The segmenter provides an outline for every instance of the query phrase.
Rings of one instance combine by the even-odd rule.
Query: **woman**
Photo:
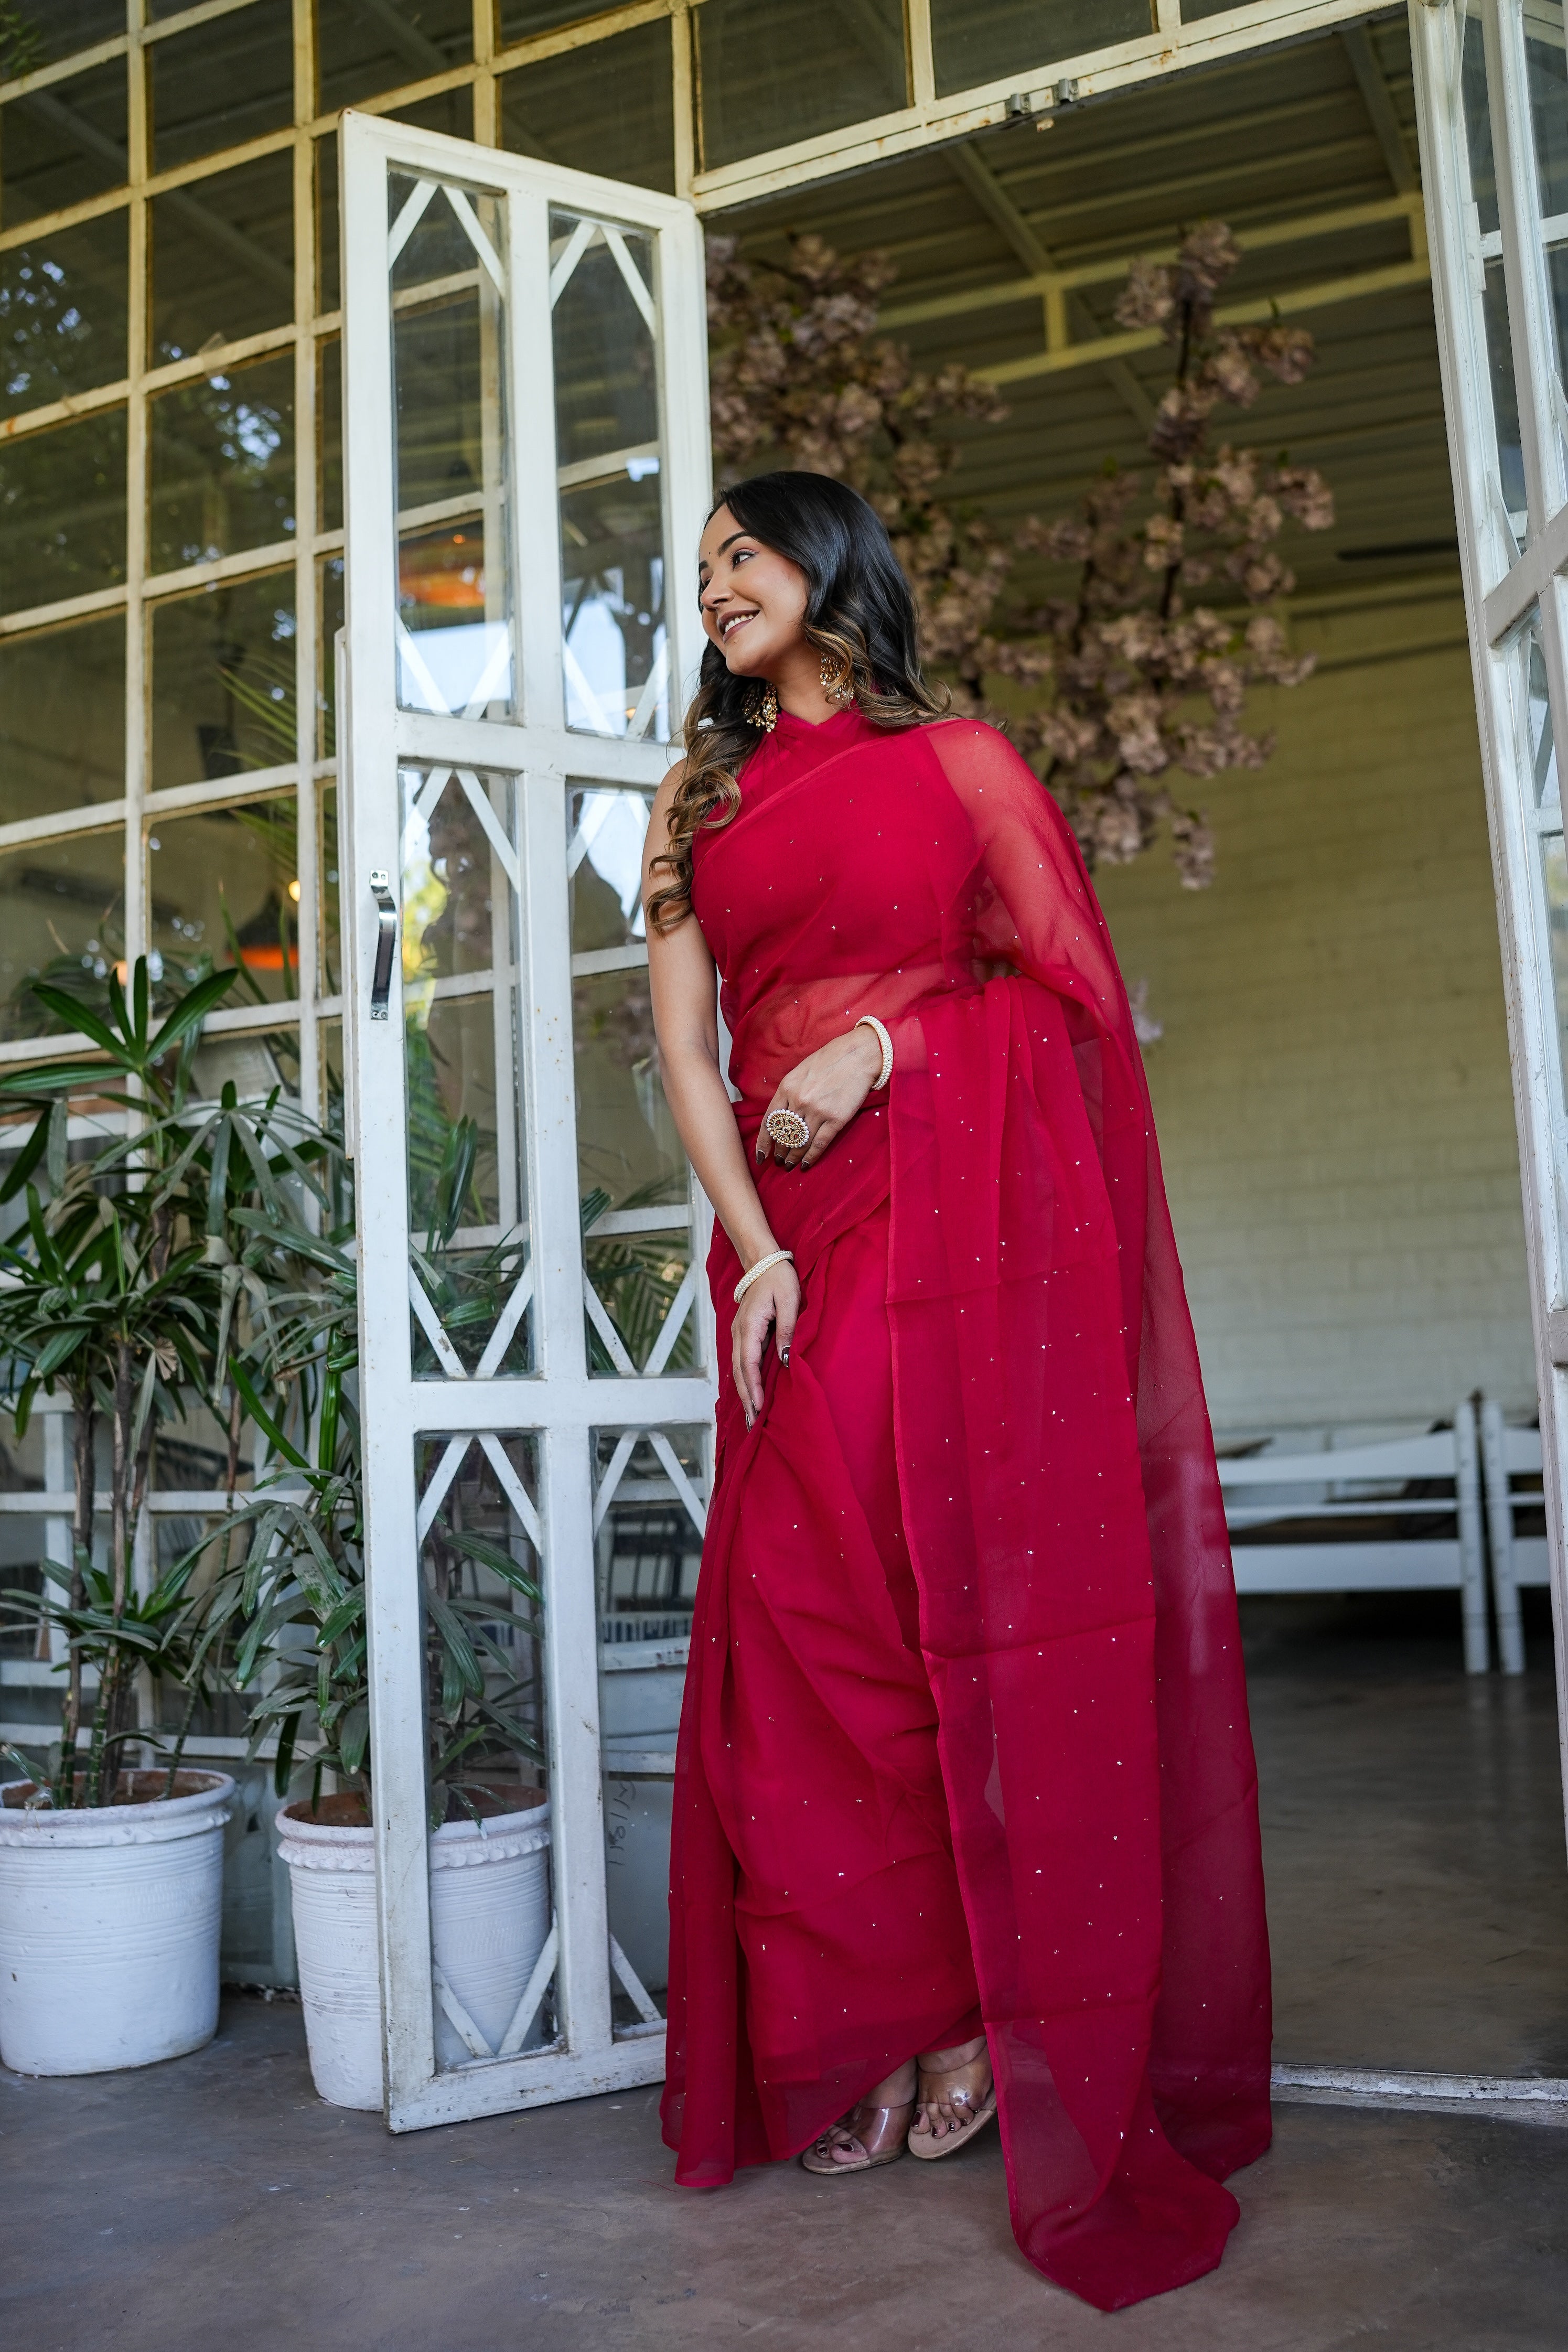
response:
[[[644,874],[653,1001],[668,1099],[717,1218],[710,1277],[732,1344],[677,1759],[666,2132],[683,2183],[716,2185],[741,2165],[794,2156],[827,2179],[955,2151],[999,2113],[1016,2236],[1044,2273],[1109,2310],[1213,2268],[1238,2210],[1219,2181],[1268,2146],[1268,1988],[1254,1774],[1225,1526],[1201,1385],[1126,994],[1073,837],[1035,775],[993,730],[949,719],[919,675],[912,600],[879,520],[853,491],[819,476],[784,472],[730,490],[703,530],[699,572],[706,648],[681,761],[657,795]],[[721,1071],[715,972],[721,975],[733,1103]]]

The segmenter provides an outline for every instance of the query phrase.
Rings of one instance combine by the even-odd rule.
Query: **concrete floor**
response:
[[[656,2094],[631,2094],[392,2140],[376,2119],[327,2109],[311,2093],[297,2007],[228,2000],[218,2040],[198,2056],[141,2073],[53,2083],[0,2075],[0,2341],[8,2352],[214,2352],[231,2337],[293,2352],[592,2352],[726,2344],[756,2335],[790,2352],[834,2341],[873,2352],[940,2339],[994,2352],[1117,2341],[1160,2352],[1311,2352],[1373,2338],[1403,2352],[1558,2352],[1568,2296],[1568,2130],[1479,2116],[1282,2104],[1273,2152],[1237,2181],[1244,2219],[1218,2273],[1110,2321],[1044,2284],[1012,2248],[995,2137],[943,2168],[903,2166],[830,2187],[781,2166],[710,2194],[675,2190],[658,2133]],[[1466,1685],[1444,1615],[1275,1604],[1247,1610],[1254,1700],[1265,1797],[1282,2060],[1460,2072],[1568,2072],[1568,1903],[1550,1684],[1541,1666],[1521,1685]]]

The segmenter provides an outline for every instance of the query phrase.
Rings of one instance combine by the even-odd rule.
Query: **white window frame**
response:
[[[700,641],[689,569],[710,495],[703,253],[696,214],[688,203],[351,112],[342,121],[347,618],[342,778],[345,1037],[351,1136],[358,1173],[361,1369],[374,1785],[387,2120],[397,2131],[658,2080],[665,2065],[662,2031],[617,2037],[612,2022],[602,1800],[590,1432],[709,1423],[714,1399],[710,1374],[590,1378],[586,1355],[574,1084],[566,819],[568,779],[647,788],[670,764],[668,745],[568,732],[563,697],[548,224],[552,204],[649,233],[655,244],[660,321],[663,488],[672,711],[694,678]],[[558,2039],[549,2051],[441,2074],[435,2058],[414,1444],[422,1433],[534,1433],[538,1448]],[[515,776],[522,876],[523,1087],[535,1370],[519,1377],[414,1379],[405,1269],[409,1247],[400,974],[395,955],[388,1020],[368,1020],[377,923],[368,874],[400,872],[399,762],[458,763]],[[505,196],[513,657],[520,715],[510,723],[399,710],[394,632],[397,568],[386,174],[394,166]]]
[[[1521,550],[1497,488],[1496,436],[1480,291],[1482,268],[1457,88],[1464,10],[1455,0],[1410,0],[1411,36],[1435,302],[1499,910],[1521,1171],[1540,1406],[1558,1684],[1560,1742],[1568,1729],[1568,1591],[1563,1578],[1568,1493],[1568,1123],[1542,864],[1542,842],[1563,827],[1561,801],[1538,808],[1530,741],[1521,716],[1521,635],[1533,618],[1539,633],[1560,775],[1568,766],[1568,494],[1553,387],[1557,366],[1547,305],[1525,84],[1522,0],[1481,0],[1503,265],[1530,518]],[[1568,1803],[1568,1745],[1563,1746],[1564,1792]]]

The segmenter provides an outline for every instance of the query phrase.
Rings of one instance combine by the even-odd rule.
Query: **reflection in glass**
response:
[[[319,945],[320,991],[324,995],[337,994],[342,987],[341,899],[336,785],[324,781],[318,790],[318,856],[320,933]]]
[[[318,671],[318,717],[316,757],[323,760],[336,757],[335,726],[337,678],[336,637],[345,625],[344,562],[341,555],[323,559],[318,566],[318,614],[320,643]]]
[[[294,531],[293,356],[287,352],[169,390],[150,404],[149,565],[154,573],[283,540]]]
[[[403,813],[400,898],[408,1121],[408,1185],[416,1295],[412,1328],[416,1377],[525,1370],[530,1362],[531,1275],[523,1208],[516,1000],[519,869],[512,779],[439,767],[400,771]]]
[[[972,87],[1017,70],[1024,71],[1067,60],[1147,33],[1152,29],[1151,0],[931,0],[931,34],[937,90],[943,94]],[[1237,0],[1219,0],[1219,5],[1234,8]],[[1189,21],[1193,13],[1189,5],[1183,15]]]
[[[284,128],[293,121],[293,37],[291,0],[251,0],[251,5],[153,44],[150,74],[153,169],[158,172]]]
[[[641,1990],[661,1993],[668,1984],[668,1858],[673,1768],[707,1499],[704,1433],[692,1427],[652,1431],[603,1430],[594,1433],[595,1588],[599,1625],[599,1692],[610,1927]],[[624,2027],[647,2013],[623,1980],[616,1987],[616,2023]]]
[[[1532,618],[1520,644],[1528,752],[1534,801],[1537,807],[1556,803],[1561,796],[1545,663],[1537,624]]]
[[[343,526],[342,451],[342,375],[341,339],[335,336],[323,337],[318,348],[319,501],[318,527],[322,531],[341,530]]]
[[[585,70],[584,51],[571,50],[529,64],[500,80],[502,146],[545,161],[674,194],[674,102],[670,24],[662,18],[626,30],[593,46],[591,72]]]
[[[13,415],[125,376],[127,362],[127,214],[118,212],[0,253],[0,415]]]
[[[622,950],[647,941],[641,896],[641,866],[651,805],[650,795],[638,790],[594,786],[572,789],[568,868],[572,954]]]
[[[661,1086],[653,1025],[638,879],[649,803],[644,793],[594,786],[571,789],[568,863],[574,980],[574,1034],[580,1190],[584,1241],[586,1337],[591,1371],[609,1375],[689,1370],[697,1363],[696,1271],[692,1255],[689,1171]]]
[[[0,858],[0,1036],[6,1040],[57,1032],[67,1026],[32,996],[32,982],[41,977],[97,998],[124,951],[123,835],[118,831],[26,846]]]
[[[868,0],[850,13],[830,0],[773,0],[760,11],[745,0],[710,0],[693,15],[693,35],[700,62],[700,126],[703,166],[710,169],[902,108],[908,102],[905,42],[901,0]],[[1025,0],[1029,16],[1040,15],[1040,0]],[[968,15],[974,0],[960,0],[961,14]],[[1114,0],[1094,0],[1096,9],[1114,5]]]
[[[1489,118],[1483,31],[1474,0],[1466,0],[1458,93],[1468,154],[1474,223],[1480,240],[1479,260],[1485,276],[1482,306],[1501,499],[1517,542],[1523,544],[1527,522],[1527,499],[1518,404],[1503,274],[1496,170]]]
[[[341,266],[337,140],[335,129],[316,142],[318,263],[318,312],[323,315],[338,309],[341,301]],[[381,110],[383,118],[455,137],[473,139],[473,94],[471,87],[465,85],[415,101]]]
[[[121,584],[125,579],[126,479],[126,418],[121,409],[85,416],[16,441],[0,443],[0,609],[15,612]]]
[[[1544,836],[1541,846],[1555,1004],[1559,1061],[1564,1090],[1568,1092],[1568,863],[1562,834]]]
[[[126,24],[125,0],[49,0],[47,7],[36,4],[26,9],[8,10],[0,24],[0,81],[16,79],[125,33]]]
[[[1568,377],[1568,60],[1565,57],[1563,0],[1535,0],[1523,19],[1527,79],[1535,165],[1535,200],[1554,345],[1555,427],[1560,446],[1568,452],[1568,404],[1563,387]]]
[[[504,209],[499,198],[393,173],[391,194],[400,559],[398,597],[399,698],[404,707],[476,717],[510,713],[511,656],[506,554],[502,314]]]
[[[527,1997],[552,1925],[548,1815],[545,1805],[545,1719],[537,1441],[528,1434],[427,1435],[416,1441],[426,1691],[426,1780],[429,1799],[431,1935],[435,1967],[434,2027],[437,2066],[457,2069],[537,2048],[554,2032],[546,1993]]]
[[[152,947],[168,968],[179,967],[191,979],[214,967],[239,966],[242,977],[226,1001],[230,1005],[279,1001],[298,994],[298,800],[291,794],[230,808],[154,821],[148,835]]]
[[[124,792],[124,615],[118,614],[44,634],[0,640],[0,824],[119,798]]]
[[[283,572],[217,585],[154,605],[152,616],[152,784],[156,789],[279,765],[296,757],[295,622],[292,573]]]
[[[174,360],[204,350],[214,340],[230,342],[290,321],[294,306],[291,152],[284,150],[154,197],[151,202],[152,342],[156,360]]]
[[[660,474],[653,239],[646,234],[557,213],[552,220],[552,276],[563,587],[564,683],[568,726],[591,732],[668,740],[671,721],[663,601],[665,569]]]
[[[7,103],[0,112],[0,227],[9,228],[124,184],[127,175],[127,69],[123,58]]]
[[[336,0],[336,5],[321,8],[318,22],[319,112],[326,112],[437,73],[472,58],[472,0]]]

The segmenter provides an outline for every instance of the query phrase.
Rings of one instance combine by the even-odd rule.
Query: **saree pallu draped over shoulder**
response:
[[[739,814],[699,838],[692,905],[721,971],[739,1121],[748,1142],[786,1070],[867,1011],[893,1033],[894,1077],[811,1171],[763,1171],[763,1208],[801,1276],[804,1303],[787,1370],[767,1355],[764,1408],[749,1432],[728,1377],[677,1760],[666,2135],[687,2184],[796,2153],[904,2058],[984,2028],[996,2079],[1014,2231],[1044,2274],[1107,2310],[1180,2284],[1215,2265],[1238,2210],[1221,2180],[1268,2145],[1269,1990],[1255,1780],[1229,1554],[1205,1405],[1132,1022],[1104,923],[1070,833],[1034,774],[994,731],[963,720],[888,736],[851,711],[814,729],[786,717],[744,768]],[[723,1332],[740,1265],[721,1231],[710,1264]]]

